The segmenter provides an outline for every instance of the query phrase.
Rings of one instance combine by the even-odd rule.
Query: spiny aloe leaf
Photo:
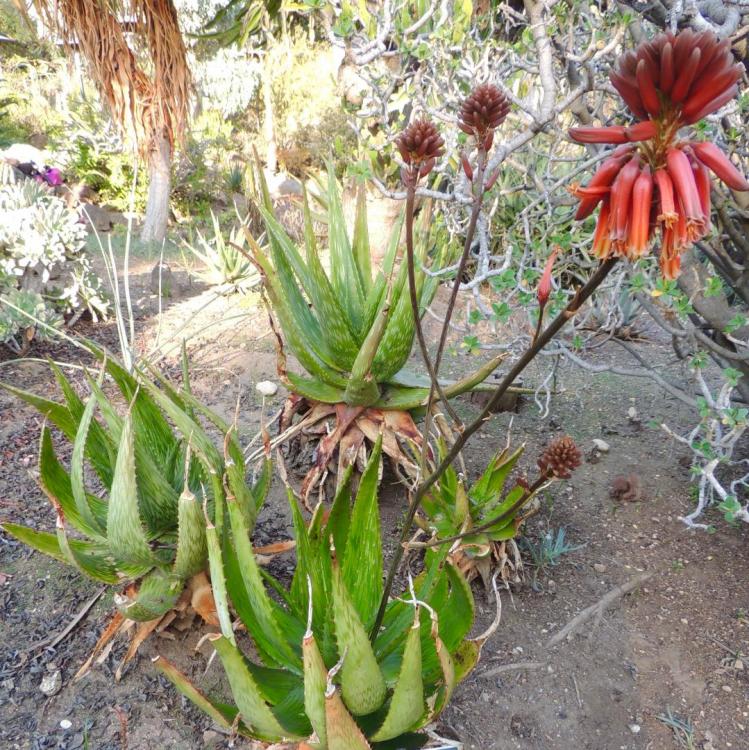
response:
[[[334,559],[332,578],[332,600],[335,634],[339,653],[343,659],[340,675],[342,694],[347,707],[356,715],[363,715],[371,713],[383,705],[386,695],[386,688],[384,680],[365,630],[347,591],[338,563]]]
[[[325,700],[326,730],[328,745],[328,750],[372,750],[370,745],[344,704],[335,688],[331,685],[326,694]]]
[[[311,400],[326,403],[343,403],[345,390],[320,380],[315,380],[297,375],[291,372],[287,372],[286,377],[288,381],[288,386],[290,390]]]
[[[300,619],[306,619],[310,604],[309,597],[312,592],[313,604],[312,612],[315,628],[320,629],[327,615],[326,606],[324,571],[321,563],[320,546],[312,543],[312,539],[319,533],[318,527],[321,521],[321,505],[313,520],[315,527],[308,530],[296,500],[291,489],[287,489],[287,496],[294,526],[294,537],[296,541],[296,567],[289,591],[289,598],[292,602],[295,611]]]
[[[293,737],[279,722],[262,696],[257,684],[237,646],[225,637],[216,635],[210,638],[212,644],[221,658],[240,715],[251,731],[253,736],[266,741],[276,742],[285,739],[302,739],[302,737]]]
[[[190,489],[186,480],[182,493],[179,497],[177,546],[173,569],[174,575],[185,581],[205,568],[207,560],[207,546],[205,530],[206,525],[202,507]]]
[[[413,728],[425,714],[424,688],[422,677],[420,619],[420,609],[416,607],[414,623],[407,637],[399,676],[392,696],[387,714],[381,726],[370,738],[375,741],[382,741],[395,738]]]
[[[375,444],[361,480],[351,515],[351,520],[345,552],[341,564],[341,570],[344,583],[350,593],[351,601],[363,624],[368,627],[376,612],[383,590],[382,578],[383,566],[380,523],[377,499],[382,442],[381,434]]]
[[[429,394],[429,388],[421,388],[403,387],[395,385],[389,385],[376,405],[379,408],[386,409],[411,410],[426,405]],[[471,390],[484,381],[497,367],[506,355],[501,354],[486,363],[474,373],[442,389],[448,399]]]
[[[236,643],[229,610],[227,591],[227,583],[224,573],[224,563],[221,550],[221,544],[215,526],[207,520],[205,529],[211,584],[218,618],[223,636],[231,643]],[[228,541],[228,534],[224,538]]]
[[[114,445],[98,423],[94,422],[90,428],[90,434],[87,438],[86,455],[97,473],[107,487],[111,483],[114,461]],[[53,361],[49,359],[49,364],[64,395],[69,412],[79,424],[84,414],[84,406],[68,378],[64,374],[59,366]],[[72,443],[76,435],[69,435],[65,434]]]
[[[326,541],[332,536],[335,548],[341,565],[345,565],[346,550],[351,520],[351,487],[354,465],[350,464],[345,470],[337,490],[329,515],[325,533]]]
[[[363,321],[364,289],[348,237],[345,220],[332,164],[328,164],[328,232],[332,278],[335,291],[341,301],[354,330],[360,330]]]
[[[300,657],[292,649],[280,629],[274,615],[274,607],[264,587],[261,574],[250,541],[249,534],[240,509],[231,499],[227,504],[236,555],[245,589],[254,617],[254,622],[250,629],[250,623],[246,623],[250,633],[260,649],[271,656],[275,664],[281,665],[300,673],[302,668]]]
[[[90,525],[78,512],[78,508],[73,496],[70,477],[57,458],[55,453],[50,430],[45,424],[42,429],[39,462],[40,482],[44,491],[60,505],[66,520],[80,532],[90,537],[103,539],[100,532],[100,523],[105,522],[107,509],[106,503],[93,495],[87,494],[86,499],[98,522],[95,526]]]
[[[132,418],[129,413],[124,421],[110,494],[107,518],[107,538],[113,555],[117,561],[127,564],[151,566],[158,562],[149,545],[140,519],[136,483],[136,473]]]
[[[274,250],[283,253],[285,261],[293,270],[311,303],[316,318],[320,323],[320,334],[326,343],[328,351],[333,354],[335,364],[344,369],[348,369],[356,356],[358,344],[343,308],[333,289],[316,252],[307,252],[306,264],[294,244],[274,217],[266,213],[264,216]]]
[[[357,198],[353,242],[353,253],[362,283],[363,290],[366,296],[372,285],[371,252],[368,229],[366,202],[366,188],[362,182],[357,191]]]
[[[209,699],[199,690],[189,678],[164,657],[158,656],[151,661],[154,665],[180,692],[205,713],[218,725],[228,730],[233,728],[233,724],[237,711],[228,710],[220,706]],[[241,722],[237,728],[240,734],[246,734],[247,730]]]
[[[305,710],[313,728],[319,739],[321,747],[326,747],[327,741],[325,707],[325,696],[327,680],[327,671],[315,639],[311,632],[307,632],[303,640],[302,645],[304,672],[304,700]]]
[[[81,517],[91,529],[95,530],[97,536],[102,538],[105,530],[104,526],[100,525],[99,520],[94,514],[89,504],[84,485],[84,458],[90,427],[97,402],[96,397],[92,394],[87,401],[73,446],[70,477],[71,487],[77,510]]]
[[[490,503],[494,505],[499,499],[508,476],[513,469],[526,447],[522,444],[512,455],[507,448],[492,458],[483,474],[471,487],[469,493],[471,500],[481,506]]]
[[[165,573],[159,570],[152,570],[141,581],[134,597],[118,607],[124,616],[129,619],[141,622],[147,622],[161,617],[175,606],[184,586],[183,581],[170,574]]]
[[[36,550],[61,562],[69,564],[69,560],[61,550],[57,535],[49,532],[41,532],[18,524],[8,523],[2,523],[0,527],[5,531],[20,541]],[[73,539],[69,539],[69,546],[80,557],[86,556],[93,560],[99,561],[105,559],[108,553],[106,546],[97,543]],[[112,566],[106,569],[112,573],[101,579],[108,583],[116,583],[120,580]]]

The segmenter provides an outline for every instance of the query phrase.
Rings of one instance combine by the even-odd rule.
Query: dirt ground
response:
[[[485,647],[478,669],[460,686],[436,729],[442,736],[460,739],[467,750],[631,750],[749,748],[749,528],[728,526],[713,512],[716,533],[691,532],[676,518],[692,506],[686,451],[653,425],[664,421],[676,429],[689,425],[690,413],[652,383],[562,367],[549,417],[541,420],[532,399],[520,404],[518,414],[499,414],[465,452],[468,466],[476,471],[505,441],[511,421],[513,443],[527,442],[523,465],[531,469],[541,448],[555,435],[571,434],[587,457],[570,482],[551,487],[525,532],[532,545],[561,528],[575,549],[538,571],[527,553],[524,582],[502,592],[502,623]],[[53,647],[49,645],[102,588],[0,534],[0,747],[12,749],[162,750],[228,747],[230,742],[153,671],[148,658],[160,652],[197,678],[208,692],[225,690],[219,667],[208,663],[208,649],[194,650],[203,630],[149,640],[118,684],[113,677],[124,646],[77,684],[71,679],[92,648],[111,609],[111,592],[104,592],[83,619]],[[188,337],[196,395],[230,415],[238,404],[245,439],[256,433],[260,411],[253,384],[275,376],[275,358],[266,318],[254,297],[222,299],[176,275],[181,291],[161,306],[148,289],[148,266],[135,273],[134,292],[140,343],[158,341],[169,353],[161,364],[176,377],[179,342]],[[0,518],[51,529],[54,515],[33,479],[41,420],[36,413],[0,392]],[[547,641],[577,614],[644,570],[652,576],[632,593],[615,601],[602,615],[591,619],[555,647]],[[0,378],[44,394],[54,387],[45,363],[25,362],[0,365]],[[274,492],[258,523],[256,544],[291,535],[282,492]],[[391,488],[382,497],[385,533],[393,532],[404,501],[403,492]],[[70,345],[43,345],[35,353],[70,363],[82,358]],[[478,631],[492,620],[495,604],[477,586]],[[87,329],[84,323],[78,331],[118,350],[113,326]],[[39,690],[43,678],[61,672],[61,689],[49,698]],[[669,358],[665,344],[645,341],[637,346],[651,357]],[[466,370],[475,360],[453,350],[447,369]],[[625,477],[632,490],[619,500],[610,495],[616,477]],[[608,453],[593,451],[594,437],[609,443]],[[477,408],[466,399],[458,406],[467,416]],[[617,355],[613,346],[598,353],[600,358]],[[538,382],[538,373],[529,372],[526,383]],[[280,392],[267,413],[283,403]]]

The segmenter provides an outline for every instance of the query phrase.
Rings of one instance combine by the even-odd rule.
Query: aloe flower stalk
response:
[[[677,35],[665,33],[621,57],[617,69],[609,75],[612,83],[639,122],[626,126],[571,128],[569,134],[576,142],[614,144],[619,147],[605,159],[587,186],[572,189],[580,201],[576,216],[577,221],[586,218],[601,204],[592,250],[597,257],[619,256],[634,260],[648,253],[660,228],[660,265],[664,278],[672,279],[679,275],[681,253],[707,233],[710,226],[710,171],[733,190],[749,190],[749,182],[723,152],[714,144],[679,139],[679,130],[698,121],[723,106],[736,95],[743,67],[735,63],[727,40],[721,41],[711,32],[696,33],[686,30]]]

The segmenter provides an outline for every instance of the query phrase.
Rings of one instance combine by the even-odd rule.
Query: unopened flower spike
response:
[[[573,471],[581,465],[582,461],[581,453],[570,436],[563,436],[552,441],[538,460],[538,466],[542,474],[548,478],[569,479]]]
[[[459,115],[459,126],[462,131],[469,135],[474,137],[480,146],[487,151],[492,147],[494,130],[503,122],[509,112],[510,104],[506,97],[496,86],[487,83],[477,86],[462,103]]]
[[[443,153],[444,142],[434,124],[425,118],[415,121],[404,130],[395,142],[404,163],[402,178],[405,185],[415,185],[418,180],[424,177],[434,168],[436,161]]]
[[[728,40],[721,41],[711,32],[696,33],[687,29],[677,35],[665,33],[623,55],[610,76],[611,82],[638,121],[630,126],[572,128],[568,133],[579,143],[602,143],[619,145],[602,163],[587,186],[573,188],[572,193],[581,200],[575,218],[586,219],[600,203],[600,212],[592,246],[592,253],[601,259],[614,255],[635,259],[647,254],[660,232],[660,264],[663,277],[672,279],[679,275],[681,254],[710,230],[710,171],[733,190],[749,190],[749,183],[741,172],[715,144],[679,139],[679,130],[718,110],[736,96],[743,67],[734,61]]]

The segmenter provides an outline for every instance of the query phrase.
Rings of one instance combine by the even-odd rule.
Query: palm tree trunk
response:
[[[149,158],[149,189],[147,201],[145,218],[140,239],[144,242],[163,242],[166,236],[169,211],[169,201],[171,182],[171,147],[167,138],[163,134],[156,142]]]

